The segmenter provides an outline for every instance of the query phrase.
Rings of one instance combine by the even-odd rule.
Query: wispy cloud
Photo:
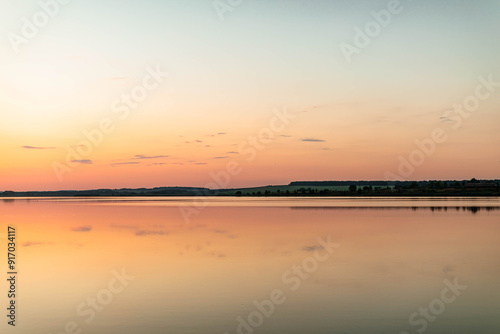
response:
[[[28,247],[33,246],[40,245],[44,244],[41,242],[26,242],[21,245],[24,247]]]
[[[79,232],[88,232],[92,230],[92,227],[90,226],[82,226],[78,227],[72,228],[72,231]]]
[[[229,157],[225,156],[218,156],[216,157],[212,158],[214,159],[226,159]]]
[[[304,138],[302,139],[301,140],[301,141],[308,142],[325,142],[325,140],[314,138]]]
[[[136,237],[137,236],[158,235],[168,235],[169,233],[170,232],[162,231],[158,231],[144,230],[140,230],[135,233]]]
[[[208,256],[220,258],[225,258],[226,256],[226,254],[222,252],[217,252],[213,251],[206,254],[208,255]]]
[[[134,225],[118,224],[112,224],[110,225],[112,228],[123,229],[138,229],[139,225]]]
[[[111,166],[126,165],[131,165],[140,164],[140,162],[121,162],[117,163],[114,163],[110,164]]]
[[[218,132],[218,133],[214,135],[215,134],[208,134],[205,136],[211,137],[215,137],[217,135],[225,135],[228,133],[224,132]]]
[[[88,164],[93,164],[93,161],[88,159],[85,159],[81,160],[73,160],[71,161],[75,163]]]
[[[303,250],[309,252],[319,251],[324,249],[324,247],[320,245],[313,245],[311,246],[307,246],[303,247]]]
[[[165,158],[170,157],[167,155],[163,155],[149,156],[138,154],[139,155],[135,155],[132,159],[152,159]]]
[[[227,154],[239,154],[239,152],[234,151],[231,151],[227,152]]]
[[[223,234],[228,232],[225,230],[216,229],[215,228],[214,233],[216,233]]]
[[[54,149],[57,147],[44,147],[28,146],[21,146],[22,148],[27,149],[36,149],[40,150],[47,149]]]

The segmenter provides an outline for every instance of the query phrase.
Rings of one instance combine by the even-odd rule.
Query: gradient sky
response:
[[[348,62],[341,51],[341,43],[354,44],[355,30],[374,20],[370,12],[388,9],[388,1],[244,0],[220,18],[212,1],[75,0],[65,5],[16,53],[9,40],[12,32],[21,36],[24,16],[29,20],[42,9],[37,1],[1,0],[0,27],[0,122],[0,190],[44,190],[168,186],[203,186],[211,181],[210,173],[225,171],[227,162],[236,161],[243,170],[230,178],[229,187],[287,183],[294,180],[320,180],[385,179],[387,172],[397,173],[401,157],[407,159],[418,148],[414,141],[431,138],[433,129],[440,128],[446,133],[446,141],[437,144],[433,153],[403,179],[446,179],[499,178],[500,156],[499,114],[500,86],[466,119],[448,111],[473,95],[481,77],[500,82],[500,1],[400,1],[400,13],[393,14],[390,23]],[[160,67],[170,75],[122,120],[111,109],[112,102],[141,83],[149,67]],[[90,154],[81,157],[81,162],[59,180],[53,169],[54,162],[64,164],[69,149],[77,149],[85,138],[81,131],[95,129],[104,117],[112,120],[114,128]],[[275,109],[286,110],[296,116],[251,159],[244,151],[249,136],[256,136],[273,120]]]

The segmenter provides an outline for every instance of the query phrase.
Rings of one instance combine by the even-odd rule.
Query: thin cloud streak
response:
[[[301,141],[306,142],[325,142],[325,140],[313,138],[303,138],[305,139],[301,139]]]
[[[50,149],[54,149],[57,147],[44,147],[28,146],[21,146],[21,148],[28,149],[34,149],[41,150]]]
[[[135,155],[132,159],[154,159],[165,158],[169,157],[168,155],[164,155],[148,156],[143,155],[137,154],[139,155]]]

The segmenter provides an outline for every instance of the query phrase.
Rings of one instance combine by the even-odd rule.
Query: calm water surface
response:
[[[8,226],[16,227],[17,317],[15,329],[7,325],[6,311],[2,313],[1,333],[89,333],[102,334],[143,333],[147,334],[302,333],[306,334],[341,333],[500,333],[500,198],[221,198],[199,199],[175,197],[117,198],[0,199],[0,237],[2,277],[7,275],[7,247],[5,235]],[[2,310],[7,307],[7,284],[1,280]]]

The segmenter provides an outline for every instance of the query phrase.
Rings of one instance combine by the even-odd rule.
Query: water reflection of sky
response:
[[[310,206],[309,199],[284,203],[276,200],[270,207],[244,204],[231,205],[217,199],[218,204],[207,206],[186,224],[176,204],[190,205],[190,199],[171,205],[162,205],[162,201],[107,201],[64,200],[51,200],[0,202],[1,226],[15,225],[18,235],[20,327],[16,328],[16,333],[59,333],[68,321],[76,321],[85,333],[236,333],[238,316],[244,317],[255,310],[254,301],[265,300],[274,289],[282,289],[287,299],[254,333],[382,333],[417,332],[408,322],[409,315],[439,296],[444,280],[456,278],[469,287],[426,331],[430,333],[450,333],[493,332],[500,327],[496,316],[500,308],[497,284],[499,280],[500,231],[498,207],[484,203],[495,203],[495,198],[472,201],[452,199],[449,205],[399,207],[384,199],[384,206],[356,208],[351,205],[333,206],[322,199],[323,206]],[[123,269],[136,279],[88,324],[76,313],[77,306],[106,287],[112,276],[111,271]],[[319,239],[328,237],[341,246],[301,282],[300,288],[293,292],[282,278],[284,273],[318,252],[327,254]]]

